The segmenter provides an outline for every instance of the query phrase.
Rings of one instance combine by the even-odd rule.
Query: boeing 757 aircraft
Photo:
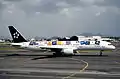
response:
[[[100,52],[100,57],[102,54],[102,52],[110,50],[114,50],[115,48],[116,47],[109,42],[103,41],[96,41],[98,40],[90,41],[84,41],[86,40],[80,41],[29,41],[27,42],[26,40],[15,27],[11,26],[8,26],[9,29],[14,42],[15,43],[11,43],[11,45],[16,46],[20,46],[18,47],[23,48],[29,50],[37,50],[41,51],[41,50],[45,49],[46,52],[48,49],[55,53],[52,54],[57,55],[62,55],[67,54],[67,55],[71,54],[69,55],[73,54],[72,55],[78,52],[79,52],[83,51],[82,52],[87,50],[88,51],[95,50],[96,52],[96,50]]]

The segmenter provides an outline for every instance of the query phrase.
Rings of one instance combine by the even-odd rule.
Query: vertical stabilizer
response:
[[[14,26],[8,26],[10,32],[13,39],[14,43],[27,42],[27,41],[20,33]]]

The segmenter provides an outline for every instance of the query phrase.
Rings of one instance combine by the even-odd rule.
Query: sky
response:
[[[42,37],[61,36],[67,36],[78,35],[82,33],[94,33],[92,34],[100,33],[104,35],[116,36],[120,36],[120,4],[119,6],[120,0],[0,0],[0,36],[10,36],[7,25],[12,25],[16,27],[25,37],[33,37],[38,36]]]

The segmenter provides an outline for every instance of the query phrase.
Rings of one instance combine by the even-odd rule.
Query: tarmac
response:
[[[96,53],[83,53],[78,55],[72,56],[56,57],[51,54],[53,53],[47,52],[37,52],[21,50],[6,50],[0,51],[0,79],[120,79],[120,51],[118,47],[117,49],[112,52],[107,52],[103,53],[103,56],[100,56]]]

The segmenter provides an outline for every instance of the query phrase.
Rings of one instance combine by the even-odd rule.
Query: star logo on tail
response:
[[[17,32],[13,34],[13,36],[14,38],[18,38],[19,36],[19,34]]]

